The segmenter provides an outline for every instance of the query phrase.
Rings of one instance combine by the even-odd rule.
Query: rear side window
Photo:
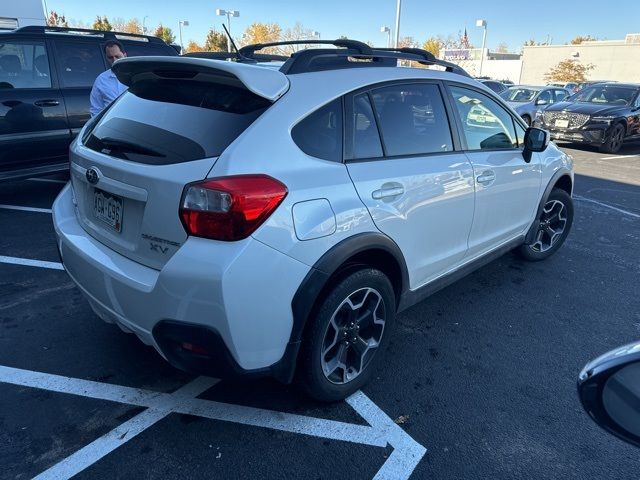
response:
[[[92,87],[97,76],[105,70],[105,66],[100,46],[96,43],[68,42],[56,40],[58,78],[59,77],[63,87]]]
[[[220,155],[241,133],[271,105],[269,101],[243,88],[229,85],[180,79],[152,79],[138,82],[114,102],[87,137],[85,144],[88,148],[121,158],[140,163],[159,165],[173,164]]]
[[[453,150],[452,139],[448,119],[440,92],[436,84],[408,84],[406,85],[395,85],[374,90],[372,96],[377,117],[381,130],[386,156],[401,156],[445,152]]]
[[[345,158],[351,160],[383,157],[383,152],[378,131],[376,119],[367,93],[361,93],[352,97],[348,110],[347,119],[347,150]]]
[[[0,43],[0,89],[50,88],[51,84],[49,62],[46,49],[43,42],[25,41],[10,41],[5,43]]]
[[[338,162],[342,162],[342,134],[343,130],[342,123],[342,100],[339,98],[322,107],[309,115],[297,124],[292,130],[292,137],[297,146],[305,153],[311,156],[326,160]]]

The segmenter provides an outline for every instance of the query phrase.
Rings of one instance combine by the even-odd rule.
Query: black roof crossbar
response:
[[[355,50],[363,55],[371,55],[372,49],[370,46],[365,43],[359,41],[346,39],[338,39],[334,40],[296,40],[266,43],[250,44],[239,49],[240,54],[247,57],[251,57],[255,51],[270,47],[286,45],[332,45],[338,47],[342,47]]]
[[[376,48],[355,40],[345,39],[336,40],[298,40],[248,45],[240,49],[238,53],[245,57],[252,58],[258,50],[265,48],[286,45],[330,45],[343,48],[330,49],[312,48],[301,50],[293,54],[280,69],[282,73],[293,74],[325,70],[365,67],[397,67],[397,60],[405,60],[414,61],[426,65],[436,65],[444,67],[446,71],[469,77],[471,76],[462,68],[455,64],[438,59],[431,53],[425,50],[417,48]]]
[[[144,39],[151,43],[165,43],[161,38],[153,36],[124,32],[106,31],[80,28],[51,26],[34,25],[30,25],[13,30],[13,33],[29,34],[36,33],[56,32],[65,33],[72,33],[76,32],[85,34],[100,35],[104,37],[102,38],[116,40],[130,38],[130,37]]]

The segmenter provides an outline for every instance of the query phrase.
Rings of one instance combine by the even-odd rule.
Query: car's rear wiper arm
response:
[[[117,139],[110,137],[104,137],[98,139],[101,144],[110,149],[113,149],[125,153],[136,153],[149,156],[160,157],[165,157],[167,156],[155,150],[125,140]]]

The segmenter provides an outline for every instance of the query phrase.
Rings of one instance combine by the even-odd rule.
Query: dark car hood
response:
[[[623,106],[617,105],[613,106],[609,105],[602,105],[590,103],[568,102],[559,102],[549,106],[545,111],[549,112],[554,111],[564,111],[574,113],[587,114],[591,116],[596,115],[601,116],[616,115],[622,112],[628,108],[628,106]]]

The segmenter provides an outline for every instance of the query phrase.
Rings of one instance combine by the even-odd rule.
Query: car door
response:
[[[70,139],[70,134],[66,116],[64,100],[51,73],[50,63],[51,57],[48,52],[44,40],[10,37],[0,45],[0,172],[7,172],[55,163],[61,163],[66,156]]]
[[[523,234],[532,222],[536,211],[541,183],[541,170],[538,156],[534,154],[530,163],[525,162],[520,148],[524,134],[524,130],[502,105],[487,95],[470,87],[449,83],[449,89],[465,147],[466,154],[473,167],[476,191],[474,217],[469,239],[468,257],[474,257],[491,250]],[[476,112],[482,112],[482,117]]]
[[[97,76],[107,68],[100,45],[96,39],[69,38],[64,36],[60,36],[51,40],[56,52],[55,58],[56,68],[60,82],[61,91],[66,103],[69,125],[73,138],[90,118],[89,108],[90,104],[90,93]]]
[[[345,97],[345,153],[347,169],[361,199],[368,209],[378,229],[395,241],[403,252],[409,272],[410,288],[414,289],[445,273],[464,258],[473,215],[474,203],[473,170],[467,157],[456,146],[441,92],[441,86],[437,83],[422,82],[418,83],[396,83]]]

